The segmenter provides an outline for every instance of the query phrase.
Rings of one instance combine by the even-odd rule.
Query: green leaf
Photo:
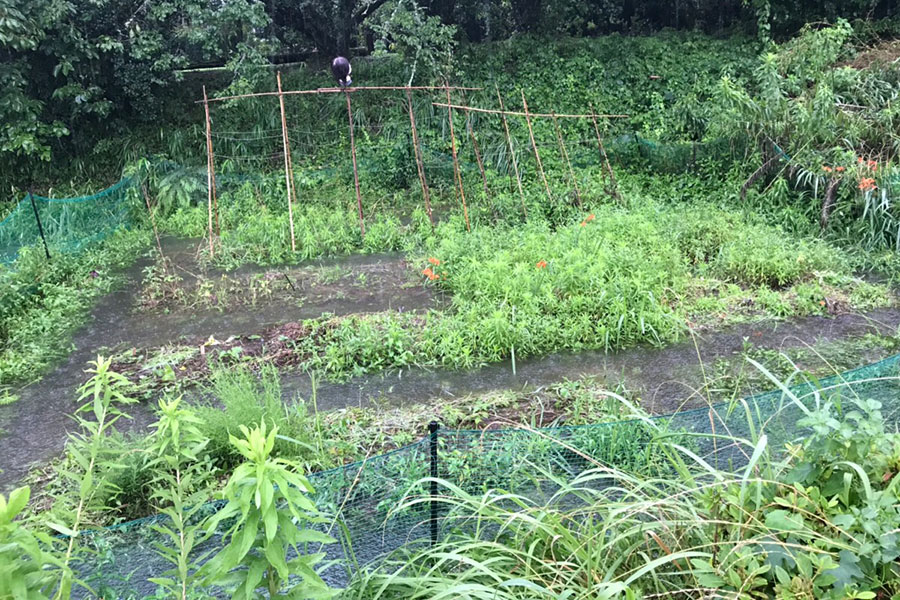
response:
[[[838,590],[842,590],[864,580],[864,574],[858,566],[859,558],[854,554],[846,549],[839,552],[839,566],[826,573],[835,577],[834,588]]]
[[[766,526],[770,529],[777,531],[795,532],[805,530],[805,524],[802,516],[794,514],[782,509],[775,509],[766,514],[765,521]]]
[[[58,532],[67,537],[75,537],[76,533],[72,530],[65,526],[57,523],[49,522],[45,524],[50,528]]]
[[[30,488],[27,486],[23,486],[12,491],[9,496],[8,505],[5,511],[8,519],[11,520],[15,518],[26,506],[30,498]]]

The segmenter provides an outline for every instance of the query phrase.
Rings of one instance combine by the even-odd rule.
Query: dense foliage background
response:
[[[717,33],[738,33],[763,40],[788,38],[808,22],[832,22],[838,18],[870,22],[856,31],[893,30],[897,6],[895,0],[851,0],[842,2],[763,0],[640,2],[632,0],[459,0],[226,0],[220,3],[201,0],[0,0],[0,180],[6,193],[13,187],[22,189],[37,180],[48,181],[46,163],[52,159],[76,167],[74,178],[100,166],[121,167],[122,148],[135,143],[146,146],[148,136],[158,135],[160,123],[169,130],[197,120],[183,108],[199,95],[199,84],[243,90],[259,86],[260,79],[269,80],[271,73],[259,67],[301,60],[320,70],[334,54],[399,56],[403,63],[403,79],[420,82],[457,75],[456,49],[473,42],[497,42],[527,35],[593,37],[613,33],[627,35],[646,34],[669,28]],[[595,78],[595,66],[588,60],[556,73],[561,80],[587,87],[608,83]],[[510,64],[497,64],[491,45],[488,52],[475,51],[469,64],[489,68],[490,79],[502,78]],[[212,72],[197,72],[198,67],[225,67]],[[532,74],[546,80],[545,73],[535,69]],[[517,47],[528,52],[539,45]],[[402,83],[393,70],[393,83]]]

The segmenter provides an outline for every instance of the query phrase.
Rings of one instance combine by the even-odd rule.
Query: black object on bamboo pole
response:
[[[520,174],[518,168],[514,149],[512,143],[505,111],[503,104],[502,97],[499,92],[499,89],[495,87],[501,112],[500,113],[510,154],[510,161],[512,162],[523,210],[523,214],[527,221],[527,212]]]
[[[525,100],[524,91],[521,92],[526,122],[528,127],[531,142],[535,156],[538,169],[546,191],[549,200],[552,201],[552,195],[542,165],[534,136],[530,117],[526,99]]]
[[[438,541],[438,504],[437,500],[438,490],[438,484],[437,482],[439,474],[438,463],[438,434],[439,426],[437,422],[431,421],[428,427],[429,434],[430,466],[430,499],[429,503],[430,515],[430,523],[431,545],[436,545]]]
[[[358,175],[357,161],[354,134],[354,127],[350,95],[345,87],[345,93],[348,115],[351,149],[353,170],[356,196],[357,200],[359,221],[360,222],[361,236],[365,237],[365,231],[361,197]]]
[[[607,171],[611,181],[612,189],[611,194],[617,199],[621,199],[618,192],[616,179],[603,144],[601,135],[599,129],[597,118],[592,105],[589,105],[594,129],[595,131],[601,156],[604,166]]]
[[[279,70],[277,73],[277,88],[279,92],[280,113],[282,126],[284,159],[287,201],[292,252],[296,252],[296,247],[294,225],[292,206],[294,196],[293,189],[293,178],[288,131],[286,123],[286,117],[284,99],[282,91],[281,75]]]
[[[42,240],[45,253],[47,259],[50,260],[51,257],[40,218],[39,213],[33,195],[31,191],[29,191],[28,194],[30,201],[33,210],[37,225],[39,234]]]
[[[561,153],[568,167],[574,190],[577,203],[580,208],[582,206],[580,194],[575,173],[572,167],[566,147],[563,138],[561,130],[558,123],[558,119],[553,115],[553,121],[557,138]]]
[[[203,92],[205,115],[206,135],[208,159],[208,229],[210,253],[211,258],[214,254],[213,221],[213,208],[215,196],[215,181],[213,151],[211,131],[211,123],[209,111],[209,104],[205,86],[203,86]],[[216,228],[218,232],[218,215],[216,209]]]
[[[455,136],[453,122],[453,109],[449,106],[451,102],[449,87],[445,86],[445,90],[448,104],[448,116],[451,139],[451,147],[455,173],[462,204],[463,205],[464,215],[467,231],[471,231],[463,185],[457,154]]]
[[[408,109],[412,133],[414,150],[418,173],[423,192],[426,210],[433,229],[435,225],[430,204],[430,194],[426,179],[419,143],[415,118],[413,109],[411,92],[408,88],[406,92],[408,104]]]

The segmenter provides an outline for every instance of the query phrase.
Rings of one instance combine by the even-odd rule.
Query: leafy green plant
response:
[[[98,356],[89,372],[93,376],[81,387],[79,400],[87,400],[76,410],[76,417],[83,432],[70,434],[67,455],[73,463],[73,468],[61,470],[59,474],[75,486],[74,505],[59,501],[55,503],[47,526],[68,538],[61,562],[64,568],[54,598],[62,600],[70,596],[75,578],[70,566],[80,548],[78,537],[92,512],[102,510],[106,503],[116,490],[113,478],[122,467],[119,449],[110,443],[110,435],[117,421],[128,416],[120,407],[134,402],[127,394],[132,385],[126,378],[110,369],[111,363],[109,359]]]
[[[76,327],[83,322],[93,301],[113,288],[121,279],[118,269],[131,263],[148,241],[146,230],[119,231],[109,238],[76,254],[60,254],[48,262],[39,247],[26,247],[16,262],[9,266],[0,266],[0,336],[4,341],[0,354],[0,383],[7,384],[31,380],[42,373],[53,361],[65,356],[69,349],[68,341]]]
[[[149,449],[150,457],[146,467],[156,473],[151,485],[155,491],[152,496],[161,515],[167,516],[170,522],[154,526],[154,530],[163,535],[169,544],[157,544],[158,552],[173,565],[173,570],[164,577],[156,577],[151,580],[169,592],[172,596],[185,600],[191,596],[198,582],[195,566],[203,560],[203,555],[196,555],[193,550],[205,540],[203,524],[198,517],[204,508],[205,492],[215,471],[204,451],[208,442],[197,426],[202,422],[191,409],[182,407],[180,398],[159,400],[159,417],[154,427]]]
[[[298,471],[299,465],[288,460],[271,456],[279,429],[262,422],[251,430],[241,425],[242,438],[231,436],[231,442],[245,460],[233,472],[222,494],[228,503],[210,519],[208,526],[210,532],[220,525],[228,523],[224,537],[227,541],[226,546],[202,567],[208,581],[229,588],[234,599],[265,598],[328,598],[334,595],[315,570],[325,553],[306,553],[309,544],[326,544],[334,542],[333,538],[314,529],[315,525],[327,522],[306,495],[314,492],[311,485]],[[265,596],[256,590],[260,587],[267,589]]]
[[[26,486],[12,490],[7,499],[0,493],[0,598],[28,600],[45,600],[49,598],[64,569],[62,561],[54,551],[54,544],[50,537],[40,532],[33,532],[18,519],[25,509],[30,497],[30,488]]]

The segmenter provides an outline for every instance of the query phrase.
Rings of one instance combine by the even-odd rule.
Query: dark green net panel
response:
[[[94,195],[69,198],[51,198],[35,195],[23,198],[0,224],[0,262],[7,264],[14,262],[22,248],[42,244],[39,220],[50,254],[77,252],[90,243],[103,239],[120,227],[128,224],[131,203],[139,192],[135,178],[129,177]]]
[[[439,477],[466,493],[479,494],[491,489],[511,492],[536,503],[565,500],[555,495],[561,481],[569,481],[599,463],[626,472],[652,477],[675,477],[671,459],[672,445],[660,443],[664,438],[720,470],[733,471],[746,465],[752,450],[733,439],[755,440],[764,432],[774,453],[809,434],[797,424],[808,408],[839,398],[845,405],[853,399],[880,401],[886,425],[894,429],[898,421],[900,354],[867,366],[816,381],[807,381],[730,403],[649,418],[592,425],[523,430],[518,429],[475,431],[441,430],[397,451],[309,476],[318,507],[336,518],[328,532],[343,541],[324,548],[332,562],[322,574],[331,585],[342,586],[354,572],[396,549],[430,543],[432,533],[429,477],[433,465]],[[153,593],[154,587],[147,579],[166,571],[170,566],[156,554],[155,544],[163,543],[152,527],[159,522],[158,516],[91,533],[85,541],[99,552],[81,572],[87,581],[95,586],[112,587],[120,597],[142,597]],[[443,514],[443,508],[436,508],[438,537],[451,530],[463,515]],[[215,550],[222,540],[213,536],[197,553]],[[205,512],[214,513],[220,505],[210,502]],[[431,463],[432,449],[436,447],[437,462]],[[442,483],[439,494],[447,493]]]

